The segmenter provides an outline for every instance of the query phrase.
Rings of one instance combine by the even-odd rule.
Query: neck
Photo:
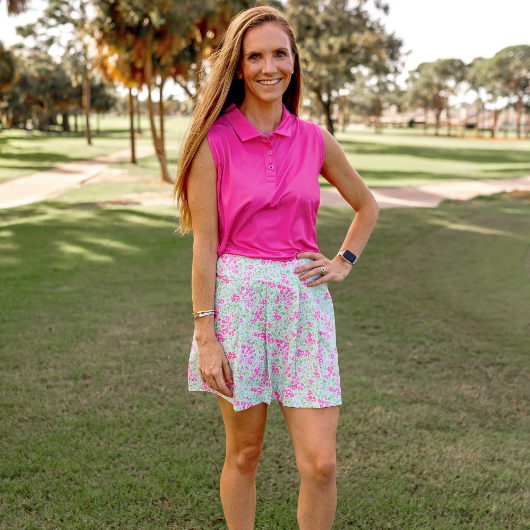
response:
[[[277,128],[281,123],[283,111],[282,100],[280,99],[269,103],[252,101],[247,98],[245,98],[239,109],[245,118],[262,134],[267,136]]]

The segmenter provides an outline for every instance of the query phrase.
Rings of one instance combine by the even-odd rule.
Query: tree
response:
[[[85,132],[87,143],[91,146],[92,140],[90,125],[90,76],[91,64],[90,51],[91,35],[90,18],[88,14],[89,6],[89,0],[50,0],[42,16],[33,24],[17,28],[17,33],[25,38],[33,37],[37,45],[46,50],[53,44],[63,49],[63,57],[67,58],[68,74],[76,81],[80,76],[82,87],[82,103],[86,124]],[[63,42],[65,34],[68,38]]]
[[[4,47],[3,43],[0,40],[0,98],[2,93],[8,91],[17,81],[19,77],[15,58],[12,52]]]
[[[459,59],[440,59],[431,63],[422,63],[415,70],[411,72],[409,79],[411,89],[414,91],[409,100],[422,101],[435,111],[435,136],[439,133],[442,110],[447,109],[448,136],[451,132],[450,108],[449,101],[450,96],[454,94],[458,85],[464,80],[466,68],[464,63]],[[431,92],[430,96],[427,94]]]
[[[100,126],[99,119],[101,114],[106,114],[113,108],[117,101],[115,94],[114,87],[110,87],[101,80],[97,79],[91,85],[90,91],[91,97],[90,106],[96,111],[97,121],[97,126],[96,130],[97,134],[100,134]]]
[[[353,5],[346,0],[288,0],[286,13],[296,35],[300,51],[300,58],[311,89],[322,107],[326,117],[327,128],[333,135],[334,131],[333,111],[340,89],[349,83],[354,83],[359,67],[374,67],[379,64],[386,64],[388,69],[400,59],[402,41],[393,35],[386,32],[381,22],[372,18],[369,13],[366,0],[359,0]],[[376,0],[375,7],[383,12],[388,12],[388,6]]]
[[[116,80],[127,85],[128,80],[134,79],[137,87],[147,86],[147,106],[154,145],[161,167],[162,180],[171,182],[167,171],[164,140],[164,115],[163,88],[168,78],[173,78],[194,98],[194,88],[201,78],[203,62],[218,43],[231,18],[240,10],[255,4],[249,0],[180,0],[174,3],[163,0],[94,0],[97,12],[94,24],[98,46]],[[159,92],[158,112],[159,116],[159,132],[156,127],[152,92],[156,85]]]
[[[17,82],[20,76],[17,70],[17,66],[15,58],[13,54],[9,49],[5,49],[3,44],[0,40],[0,103],[3,99],[3,93],[9,91],[13,85]],[[2,121],[1,116],[0,117],[0,130]],[[0,108],[2,108],[1,104]]]
[[[415,70],[411,71],[407,80],[408,88],[406,98],[407,106],[412,109],[422,109],[424,116],[424,125],[423,130],[425,135],[428,127],[428,111],[434,108],[434,101],[433,97],[434,91],[434,84],[426,63],[421,63]]]
[[[485,100],[483,100],[483,94],[488,83],[487,79],[488,75],[488,69],[486,66],[488,60],[481,57],[476,58],[468,65],[466,75],[466,80],[469,86],[476,94],[475,102],[476,110],[476,135],[480,136],[480,116],[481,112],[485,107]]]
[[[469,84],[477,93],[477,98],[481,107],[485,109],[488,104],[493,108],[493,121],[491,129],[491,137],[494,138],[496,133],[498,119],[500,112],[506,107],[506,98],[510,95],[501,71],[497,62],[493,59],[485,59],[479,58],[473,60],[469,67],[467,78]],[[479,95],[480,91],[485,95],[484,99]],[[478,133],[478,123],[479,117],[477,114],[477,135]]]
[[[522,114],[525,102],[530,96],[530,45],[520,45],[505,48],[496,54],[490,61],[490,66],[497,71],[497,75],[504,83],[508,94],[515,106],[517,118],[516,128],[517,138],[521,137]]]
[[[141,85],[141,81],[138,75],[135,71],[135,64],[126,63],[132,59],[128,53],[113,57],[109,52],[109,47],[102,45],[98,45],[98,52],[95,63],[101,74],[104,81],[109,85],[113,85],[116,80],[122,83],[128,90],[127,110],[128,110],[130,121],[131,161],[132,165],[137,163],[135,147],[134,110],[135,109],[132,89],[134,88],[138,91]],[[138,99],[136,98],[138,107]],[[138,130],[139,134],[142,131]]]
[[[124,0],[96,0],[97,13],[94,23],[98,45],[102,54],[113,68],[110,69],[126,81],[134,78],[138,86],[146,85],[148,93],[147,101],[152,135],[156,153],[161,166],[161,179],[167,182],[171,182],[167,169],[164,140],[163,99],[163,87],[168,77],[177,73],[174,56],[186,46],[186,34],[191,28],[191,20],[198,18],[199,2],[188,0],[182,0],[178,2],[168,2],[164,0],[140,1]],[[155,123],[152,93],[158,77],[160,123],[158,132]]]

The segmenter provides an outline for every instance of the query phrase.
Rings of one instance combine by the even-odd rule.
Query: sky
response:
[[[404,51],[411,51],[405,60],[406,70],[412,70],[423,62],[429,62],[442,58],[459,58],[468,63],[475,57],[491,57],[504,47],[521,44],[530,44],[530,0],[443,0],[386,0],[390,7],[389,16],[382,17],[387,29],[404,40]],[[15,31],[16,26],[33,22],[38,16],[45,4],[44,0],[31,0],[32,9],[27,13],[14,17],[7,17],[6,0],[0,0],[0,39],[8,46],[20,41]]]

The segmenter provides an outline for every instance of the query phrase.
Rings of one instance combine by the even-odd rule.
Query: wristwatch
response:
[[[337,255],[339,255],[353,266],[357,260],[357,256],[350,251],[348,250],[341,250],[343,251],[339,251]]]

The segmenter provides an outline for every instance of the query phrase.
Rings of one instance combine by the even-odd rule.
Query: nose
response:
[[[277,70],[272,55],[268,56],[266,56],[265,59],[263,66],[262,73],[265,75],[270,75],[274,74]]]

